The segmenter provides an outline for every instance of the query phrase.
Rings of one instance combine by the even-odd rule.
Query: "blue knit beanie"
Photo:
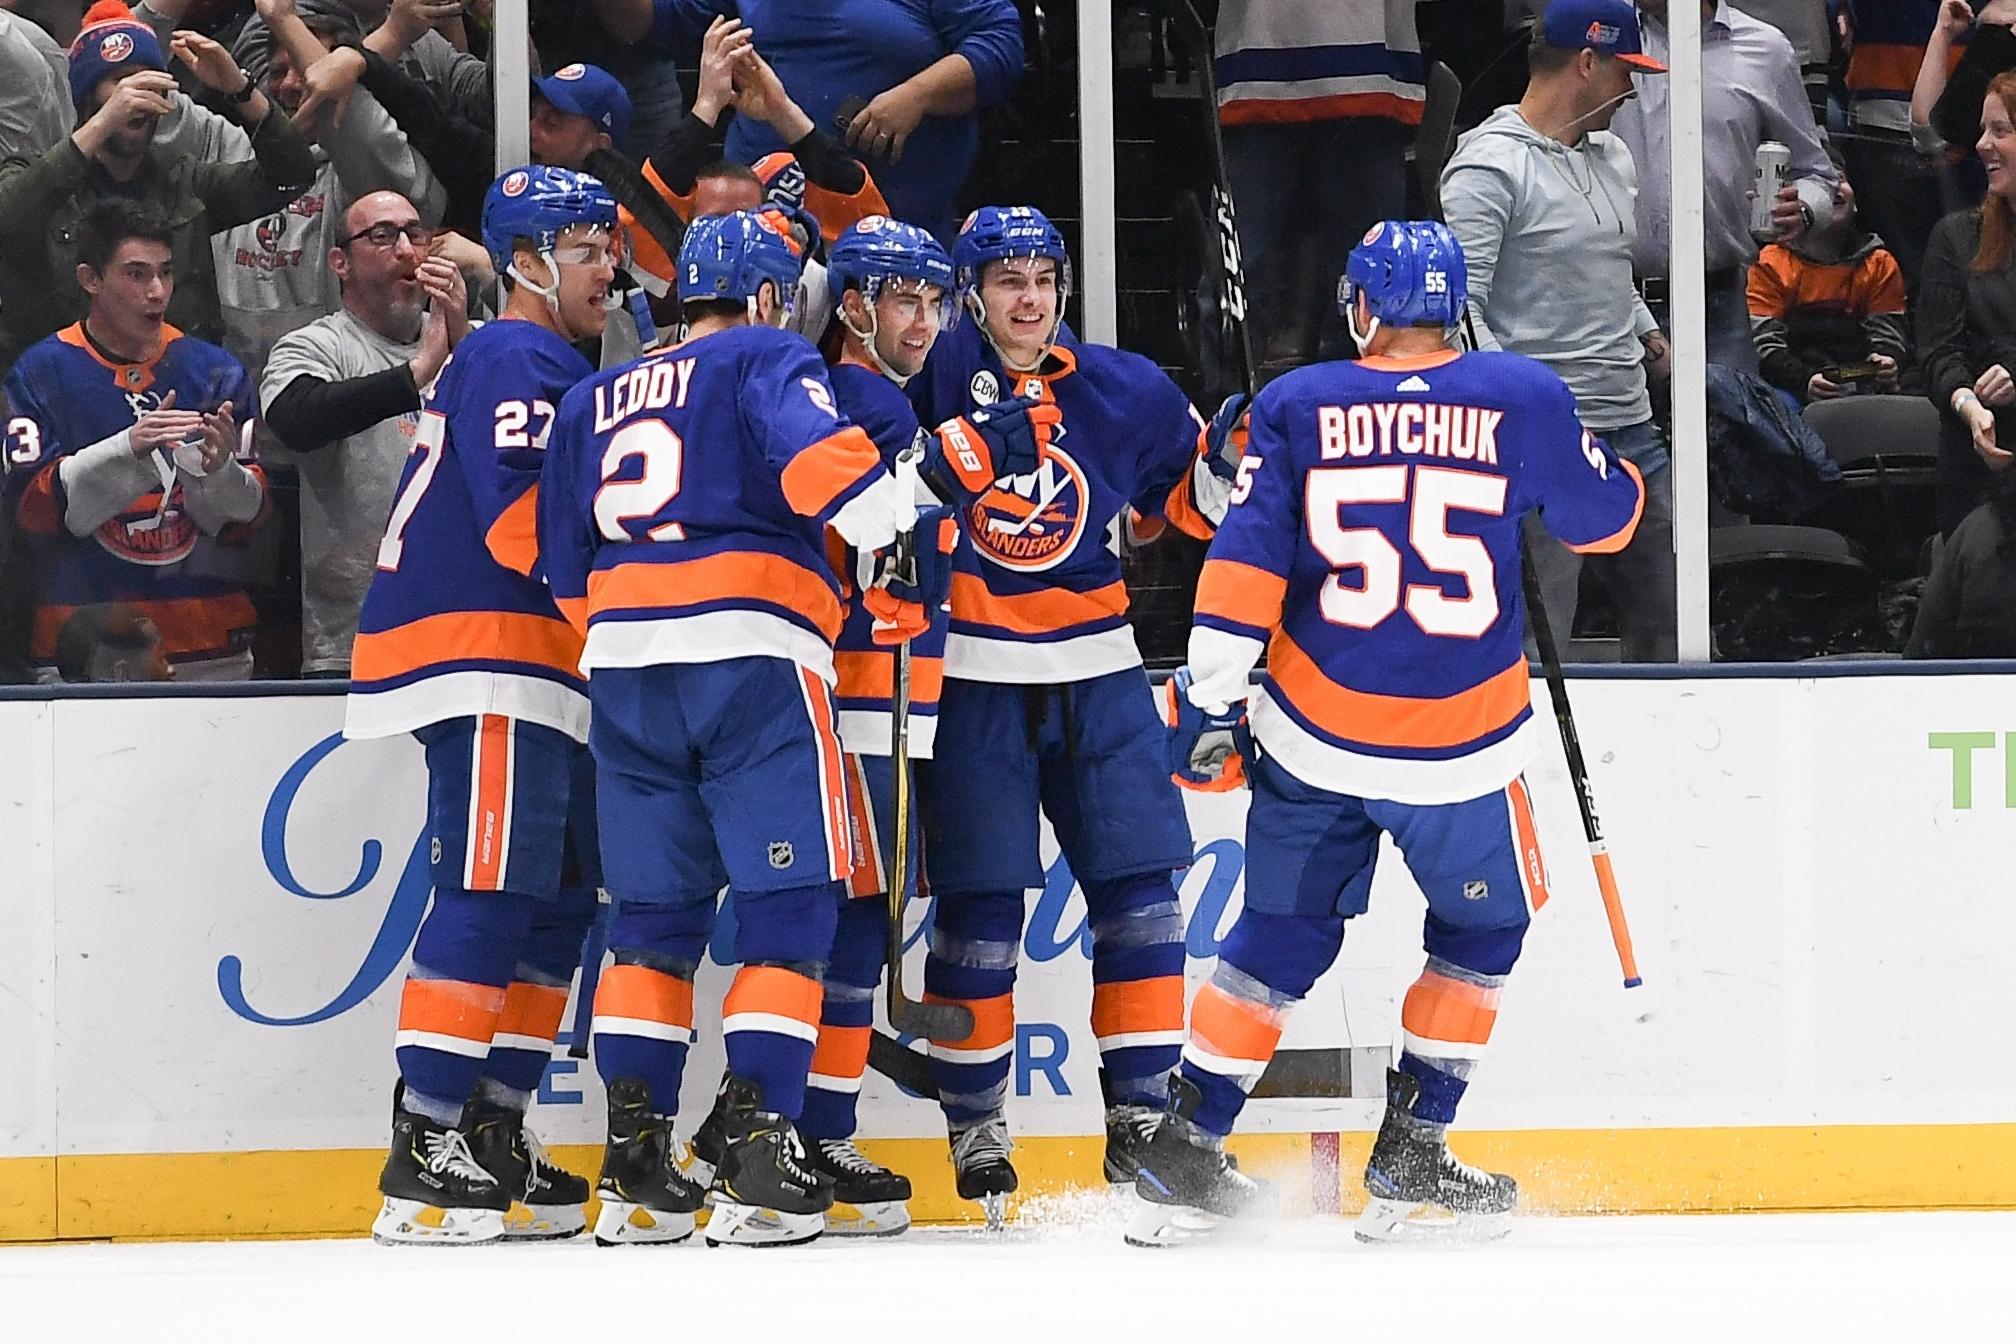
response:
[[[84,13],[84,25],[69,49],[68,77],[74,103],[81,115],[85,115],[93,90],[108,75],[123,75],[140,69],[167,70],[167,64],[160,44],[153,30],[133,16],[131,10],[117,0],[101,0]]]

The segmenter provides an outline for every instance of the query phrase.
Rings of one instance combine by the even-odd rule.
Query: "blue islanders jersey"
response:
[[[391,736],[452,718],[490,714],[530,720],[586,741],[588,706],[580,665],[581,637],[561,615],[538,571],[536,510],[540,473],[557,407],[565,393],[593,370],[558,334],[531,321],[503,318],[465,336],[432,385],[389,519],[354,645],[345,734],[352,737]]]
[[[1534,745],[1524,651],[1520,520],[1538,507],[1551,534],[1581,552],[1616,552],[1632,537],[1644,500],[1637,471],[1579,425],[1572,396],[1558,377],[1536,361],[1509,353],[1443,354],[1307,366],[1271,383],[1256,400],[1232,502],[1200,576],[1190,654],[1196,682],[1209,699],[1238,699],[1264,643],[1269,667],[1251,704],[1252,729],[1268,755],[1303,782],[1339,793],[1423,804],[1460,802],[1502,789],[1522,771]]]
[[[892,744],[891,704],[894,684],[895,650],[872,639],[873,619],[856,590],[855,551],[843,544],[836,570],[843,591],[844,620],[835,648],[835,700],[842,743],[849,752],[874,756],[890,756]],[[872,438],[886,467],[922,435],[915,411],[901,387],[877,370],[859,363],[843,362],[828,369],[839,411]],[[934,611],[930,629],[911,641],[909,746],[912,757],[930,758],[935,735],[950,610]]]
[[[178,409],[212,411],[228,400],[240,428],[241,459],[248,459],[257,409],[254,389],[239,361],[220,348],[164,325],[162,347],[150,362],[115,364],[92,347],[79,323],[44,339],[22,355],[5,382],[12,415],[5,425],[5,495],[31,551],[37,597],[30,655],[39,666],[54,667],[57,637],[70,615],[84,605],[117,602],[135,606],[159,628],[169,661],[188,664],[242,653],[249,649],[256,617],[231,543],[242,541],[260,520],[208,530],[190,508],[171,455],[157,451],[142,474],[155,478],[126,506],[84,537],[72,534],[60,462],[67,455],[115,437],[174,392]]]
[[[1006,373],[976,322],[965,322],[941,336],[911,391],[922,422],[930,426],[1016,394],[1055,403],[1063,413],[1061,427],[1035,473],[1001,482],[967,512],[954,575],[945,675],[966,680],[1027,684],[1076,682],[1141,665],[1132,634],[1116,534],[1124,513],[1170,522],[1202,539],[1211,529],[1192,501],[1191,483],[1202,445],[1202,422],[1180,389],[1152,362],[1139,355],[1092,343],[1053,346],[1038,373]]]
[[[539,537],[548,578],[563,610],[586,635],[583,668],[638,667],[759,656],[786,657],[832,684],[834,643],[842,627],[841,590],[825,545],[826,524],[874,548],[894,538],[895,484],[870,437],[839,414],[825,365],[809,342],[791,332],[743,325],[709,334],[629,365],[595,375],[569,393],[560,406],[540,494]]]

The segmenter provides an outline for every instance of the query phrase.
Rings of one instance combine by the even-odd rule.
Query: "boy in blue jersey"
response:
[[[257,409],[245,370],[225,350],[181,333],[163,320],[175,287],[171,227],[153,210],[117,199],[93,207],[80,230],[78,281],[91,300],[86,318],[30,347],[10,372],[5,387],[14,412],[4,423],[4,500],[25,539],[35,578],[31,656],[42,679],[55,680],[58,639],[67,620],[82,607],[125,604],[153,623],[175,675],[184,680],[242,679],[251,675],[254,609],[227,548],[246,537],[267,508],[265,479],[246,450]]]
[[[886,960],[887,876],[885,861],[894,824],[891,700],[895,678],[893,642],[903,634],[860,599],[857,556],[850,554],[838,573],[849,600],[834,654],[839,732],[845,750],[857,840],[856,867],[840,914],[824,985],[824,1003],[800,1127],[812,1144],[811,1161],[835,1180],[835,1206],[826,1214],[826,1231],[846,1235],[893,1235],[908,1227],[909,1180],[874,1163],[855,1147],[856,1104],[867,1062],[874,996]],[[839,413],[868,432],[886,466],[921,446],[922,430],[903,389],[922,367],[950,314],[952,264],[940,243],[922,229],[874,214],[843,230],[828,253],[829,279],[838,299],[839,355],[828,371]],[[948,614],[941,601],[911,639],[908,747],[913,760],[932,756]],[[934,510],[918,537],[939,541],[923,558],[943,568],[957,531],[948,515]],[[916,854],[921,829],[911,811],[911,854]],[[906,885],[914,893],[917,869],[912,864]]]
[[[975,1014],[975,1031],[963,1040],[933,1041],[932,1054],[961,1197],[981,1201],[993,1222],[1016,1183],[1004,1110],[1015,1032],[1012,998],[1027,889],[1045,884],[1038,843],[1040,807],[1086,896],[1093,935],[1093,1025],[1103,1064],[1109,1180],[1131,1180],[1135,1151],[1160,1113],[1182,1040],[1183,927],[1171,873],[1194,857],[1187,820],[1164,760],[1163,730],[1131,630],[1115,534],[1122,527],[1159,530],[1165,520],[1200,538],[1210,534],[1208,494],[1221,510],[1227,486],[1200,461],[1201,423],[1183,393],[1147,358],[1091,342],[1058,343],[1071,272],[1061,234],[1032,207],[984,207],[966,221],[953,248],[957,287],[972,319],[945,335],[910,390],[925,423],[1018,394],[1058,410],[1062,429],[1034,472],[1003,481],[962,514],[937,742],[925,797],[927,879],[937,901],[925,975],[926,997],[964,1004]]]
[[[823,977],[853,856],[845,774],[832,697],[834,641],[842,625],[840,590],[826,555],[826,528],[861,552],[883,552],[911,508],[873,440],[839,414],[825,367],[811,344],[785,330],[802,260],[783,215],[740,212],[695,221],[676,261],[686,336],[669,351],[587,380],[560,404],[539,504],[542,553],[555,597],[585,636],[599,807],[613,917],[608,940],[614,959],[595,995],[594,1052],[610,1098],[598,1241],[682,1240],[704,1195],[673,1126],[693,1022],[693,977],[711,934],[721,887],[733,884],[740,966],[722,1009],[728,1072],[715,1111],[722,1137],[706,1239],[713,1244],[794,1244],[820,1235],[834,1181],[811,1163],[797,1128],[821,1014]],[[1038,459],[1044,421],[1020,407],[1001,418],[971,417],[926,448],[923,476],[960,479],[972,490]],[[925,595],[892,591],[868,596],[898,623]]]
[[[1195,778],[1219,773],[1245,717],[1249,674],[1265,649],[1269,667],[1253,700],[1245,904],[1193,1009],[1181,1070],[1135,1183],[1141,1206],[1128,1240],[1152,1246],[1176,1243],[1251,1205],[1260,1189],[1223,1153],[1223,1140],[1272,1054],[1288,1013],[1337,956],[1346,920],[1365,911],[1380,834],[1391,835],[1427,898],[1426,967],[1402,1005],[1404,1052],[1388,1078],[1387,1113],[1365,1173],[1371,1201],[1357,1229],[1361,1240],[1400,1240],[1421,1230],[1407,1220],[1426,1205],[1498,1232],[1517,1201],[1513,1179],[1470,1168],[1450,1154],[1444,1134],[1489,1039],[1501,992],[1547,884],[1522,771],[1535,743],[1522,639],[1521,518],[1538,508],[1551,534],[1582,552],[1612,552],[1629,542],[1644,503],[1638,473],[1580,426],[1568,388],[1539,362],[1506,353],[1459,354],[1447,341],[1467,293],[1461,248],[1442,224],[1388,222],[1376,227],[1350,256],[1344,300],[1362,361],[1311,365],[1274,382],[1256,399],[1231,501],[1199,582],[1188,667],[1179,671],[1172,765]]]
[[[483,242],[510,288],[503,315],[461,341],[429,390],[416,441],[393,506],[354,644],[346,736],[360,739],[413,733],[427,750],[433,896],[403,993],[395,1048],[401,1080],[375,1238],[388,1243],[449,1244],[573,1235],[583,1229],[587,1182],[549,1163],[523,1121],[549,1058],[600,884],[579,635],[561,615],[538,572],[536,514],[539,473],[557,404],[591,369],[572,344],[601,332],[613,269],[614,202],[598,180],[569,170],[532,166],[499,177],[484,200]]]

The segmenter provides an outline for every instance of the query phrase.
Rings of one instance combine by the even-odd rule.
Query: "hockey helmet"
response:
[[[697,218],[685,233],[677,261],[677,299],[681,303],[717,300],[742,301],[753,305],[763,281],[773,282],[786,312],[795,302],[803,267],[803,251],[791,232],[791,220],[773,208]]]
[[[969,302],[976,297],[985,263],[1020,257],[1048,258],[1057,262],[1060,313],[1072,290],[1072,265],[1063,235],[1041,211],[1031,206],[984,206],[969,214],[954,242],[953,259],[958,297]]]
[[[593,176],[558,167],[528,165],[497,177],[486,193],[481,220],[484,247],[500,275],[511,268],[517,238],[529,239],[542,254],[551,250],[562,231],[574,225],[598,225],[613,232],[617,222],[617,204],[602,182]]]
[[[871,215],[852,225],[839,236],[828,253],[827,264],[835,299],[849,289],[858,290],[872,303],[885,280],[907,279],[937,286],[945,292],[943,317],[949,324],[952,308],[953,264],[940,243],[926,230],[879,215]]]
[[[1467,302],[1467,270],[1460,244],[1450,230],[1440,222],[1388,220],[1375,225],[1351,253],[1337,293],[1340,309],[1355,323],[1356,295],[1365,295],[1373,325],[1456,327]]]

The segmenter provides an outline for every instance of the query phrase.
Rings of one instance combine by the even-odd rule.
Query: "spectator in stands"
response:
[[[1406,143],[1422,116],[1426,83],[1412,0],[1369,0],[1361,4],[1334,4],[1319,0],[1226,0],[1219,6],[1213,55],[1230,188],[1238,207],[1240,247],[1248,275],[1257,277],[1279,246],[1312,234],[1318,239],[1317,273],[1306,283],[1290,278],[1285,293],[1297,311],[1255,311],[1253,321],[1283,361],[1307,358],[1306,326],[1318,318],[1317,356],[1329,360],[1353,354],[1342,313],[1333,298],[1350,249],[1374,222],[1406,214]]]
[[[1976,148],[1986,170],[1988,194],[1978,209],[1957,212],[1940,221],[1928,247],[1917,307],[1917,331],[1928,394],[1944,415],[1937,465],[1937,515],[1941,533],[1949,535],[1981,501],[1991,472],[2005,471],[2016,458],[2009,448],[2016,443],[2016,224],[2016,72],[2006,72],[1992,80],[1982,110],[1983,129]]]
[[[339,280],[326,261],[343,235],[344,210],[352,201],[375,191],[397,192],[415,205],[426,225],[439,223],[446,197],[430,169],[368,91],[351,94],[339,118],[335,105],[310,106],[305,97],[324,60],[361,71],[360,32],[343,0],[259,0],[259,11],[275,33],[275,47],[264,83],[267,93],[310,139],[318,172],[313,185],[279,212],[221,233],[214,240],[220,297],[226,326],[226,345],[257,382],[276,340],[341,307]]]
[[[1749,273],[1748,300],[1762,377],[1805,402],[1865,392],[1892,392],[1910,356],[1904,279],[1896,257],[1858,224],[1855,190],[1845,177],[1837,187],[1833,219],[1792,242],[1767,245]],[[1850,387],[1833,382],[1827,369],[1873,365],[1877,375]]]
[[[1988,86],[1995,76],[2016,66],[2016,0],[1989,0],[1975,9],[1964,0],[1946,0],[1941,26],[1948,51],[1958,43],[1957,25],[1963,32],[1970,21],[1973,29],[1956,61],[1947,66],[1947,78],[1940,84],[1926,120],[1944,143],[1963,150],[1973,148],[1981,133],[1980,114]],[[1940,32],[1935,30],[1934,42],[1939,40]]]
[[[817,7],[792,0],[622,0],[642,17],[623,30],[665,42],[682,29],[699,35],[717,15],[739,18],[761,39],[765,55],[814,126],[835,127],[843,106],[852,112],[845,129],[849,146],[867,162],[895,216],[933,230],[949,241],[956,222],[956,199],[979,151],[978,110],[1006,100],[1021,78],[1024,56],[1020,17],[1013,0],[833,0]],[[771,127],[754,117],[741,117],[729,128],[726,157],[748,164],[788,143]]]
[[[1758,252],[1750,230],[1750,199],[1757,148],[1768,140],[1786,144],[1791,152],[1790,182],[1771,209],[1776,241],[1789,241],[1823,220],[1831,209],[1838,176],[1827,158],[1809,110],[1790,43],[1777,29],[1732,8],[1726,0],[1700,0],[1702,23],[1705,284],[1708,310],[1707,359],[1754,375],[1758,369],[1746,300],[1748,266]],[[1667,322],[1671,218],[1669,106],[1665,79],[1641,76],[1636,82],[1638,97],[1619,108],[1612,126],[1629,147],[1639,172],[1635,265],[1648,305],[1663,327]],[[1663,62],[1668,52],[1667,0],[1639,0],[1646,53]]]
[[[1829,0],[1735,0],[1738,9],[1777,28],[1790,42],[1797,58],[1816,122],[1824,120],[1828,98],[1828,69],[1834,42]]]
[[[423,395],[468,327],[462,275],[453,264],[427,255],[430,232],[412,201],[390,191],[363,196],[344,212],[338,241],[325,258],[342,287],[342,309],[280,339],[269,358],[261,391],[266,423],[297,467],[300,476],[303,674],[310,677],[347,676],[359,611],[370,581],[395,491],[415,439]]]
[[[33,345],[13,367],[5,386],[15,416],[8,424],[6,500],[31,545],[37,608],[31,652],[44,677],[54,676],[59,633],[76,608],[106,602],[129,603],[160,630],[168,659],[182,676],[206,680],[245,679],[252,670],[253,606],[229,556],[218,547],[244,540],[268,505],[263,473],[241,460],[256,402],[243,370],[223,349],[179,332],[164,319],[171,309],[180,236],[155,209],[116,198],[94,203],[78,225],[76,278],[89,297],[83,320]]]
[[[1984,502],[1969,512],[1944,543],[1932,573],[1923,587],[1918,614],[1904,654],[1912,658],[2016,658],[2016,473],[2003,473],[1989,481]]]
[[[1884,242],[1902,266],[1907,287],[1915,287],[1926,243],[1942,212],[1937,164],[1922,155],[1912,135],[1910,108],[1912,94],[1928,44],[1938,24],[1942,0],[1887,0],[1879,4],[1862,4],[1855,9],[1855,39],[1847,73],[1849,134],[1842,141],[1847,175],[1857,184],[1864,221]]]
[[[119,683],[165,681],[174,677],[159,628],[138,609],[126,603],[109,603],[82,607],[64,621],[56,645],[56,674],[64,683]]]
[[[493,97],[488,66],[443,36],[442,27],[460,27],[461,2],[451,0],[345,0],[365,32],[364,47],[430,87],[448,113],[488,128],[493,120]],[[274,48],[266,19],[255,13],[242,27],[232,45],[232,55],[254,78],[263,79]]]
[[[1666,437],[1652,416],[1645,364],[1666,358],[1666,344],[1632,285],[1635,174],[1628,150],[1607,128],[1620,101],[1631,96],[1633,70],[1658,75],[1662,68],[1641,54],[1637,20],[1629,0],[1553,0],[1529,47],[1530,83],[1520,104],[1502,108],[1463,139],[1443,171],[1441,196],[1447,222],[1464,249],[1478,342],[1539,359],[1569,384],[1581,421],[1637,467],[1646,485],[1646,507],[1636,536],[1622,553],[1588,560],[1616,598],[1625,661],[1671,661],[1676,655],[1671,463]],[[1536,538],[1531,551],[1555,628],[1571,630],[1583,560],[1560,544]]]
[[[170,110],[174,83],[156,36],[115,0],[105,0],[70,50],[69,81],[81,122],[71,135],[34,160],[11,159],[0,165],[0,368],[38,338],[80,317],[88,301],[77,280],[77,222],[94,203],[115,196],[152,205],[175,224],[175,284],[169,319],[177,328],[204,339],[219,340],[223,331],[209,236],[281,209],[313,182],[316,170],[308,145],[216,42],[192,33],[178,33],[172,45],[177,57],[208,88],[220,94],[250,131],[253,160],[228,164],[165,158],[151,146],[156,125]]]
[[[652,45],[619,35],[627,10],[620,0],[535,0],[530,11],[530,34],[544,69],[555,70],[575,65],[593,65],[607,71],[625,92],[636,114],[625,132],[615,137],[615,147],[633,161],[639,161],[664,140],[679,117],[684,100],[674,59]],[[614,24],[604,20],[604,14],[616,15]]]
[[[583,171],[596,151],[608,151],[628,136],[634,108],[622,85],[607,71],[594,65],[573,64],[532,82],[529,132],[533,162]]]
[[[15,15],[0,2],[0,161],[12,158],[35,159],[69,134],[76,124],[67,83],[67,55],[43,28]]]

